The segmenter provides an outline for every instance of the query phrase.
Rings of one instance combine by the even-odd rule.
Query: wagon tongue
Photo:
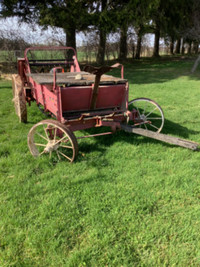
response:
[[[122,124],[121,123],[121,128],[125,131],[131,133],[135,133],[135,134],[147,137],[154,139],[171,144],[187,148],[193,150],[200,150],[200,144],[199,144],[195,142],[183,139],[176,137],[171,136],[164,134],[159,133],[144,129],[135,127],[130,125]]]

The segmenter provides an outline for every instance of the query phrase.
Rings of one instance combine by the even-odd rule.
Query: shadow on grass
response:
[[[188,128],[181,125],[173,122],[169,120],[165,119],[164,127],[163,128],[162,133],[164,134],[168,134],[182,137],[183,138],[188,138],[192,133],[192,135],[196,135],[200,133],[200,131],[196,131],[191,129],[188,129]]]
[[[85,143],[83,142],[80,146],[80,153],[87,153],[95,151],[99,151],[100,153],[104,153],[109,147],[110,146],[116,142],[126,142],[132,145],[136,145],[150,143],[155,144],[162,143],[164,147],[165,146],[170,147],[175,147],[177,146],[171,144],[165,143],[160,141],[145,137],[139,139],[139,135],[128,133],[122,131],[118,131],[112,135],[103,136],[99,137],[93,137],[96,141],[95,143],[91,144]],[[163,129],[162,132],[164,134],[168,134],[176,137],[176,136],[181,138],[188,139],[191,134],[194,135],[200,134],[200,131],[195,131],[182,126],[169,120],[165,120],[165,124]],[[92,128],[93,129],[89,129],[84,133],[90,134],[94,134],[100,131],[102,132],[106,132],[106,130],[110,130],[102,127],[103,128],[96,130],[98,129]]]
[[[12,87],[11,89],[11,86],[0,86],[0,90],[9,89],[11,92]],[[1,79],[0,81],[1,83]]]
[[[106,149],[102,146],[100,144],[102,143],[97,141],[97,143],[89,144],[85,142],[82,142],[79,146],[80,149],[79,150],[81,149],[81,151],[84,155],[84,153],[89,153],[94,151],[98,151],[102,153],[105,152]],[[97,137],[95,137],[93,138],[97,139]],[[102,138],[101,137],[99,138],[98,139],[98,140]],[[104,136],[103,140],[105,138]]]
[[[125,78],[128,79],[129,84],[147,84],[162,83],[179,78],[181,76],[186,76],[193,80],[199,80],[200,78],[198,71],[192,74],[191,71],[192,65],[194,64],[195,58],[193,57],[161,57],[157,59],[152,58],[148,58],[137,60],[128,60],[124,62],[125,68],[124,72],[125,74]],[[114,76],[120,76],[119,70],[113,70],[110,74]]]

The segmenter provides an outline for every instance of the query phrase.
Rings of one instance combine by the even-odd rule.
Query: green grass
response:
[[[74,164],[63,161],[57,163],[50,161],[47,156],[35,159],[31,156],[27,146],[27,135],[32,125],[45,118],[34,104],[28,108],[28,124],[19,124],[18,119],[14,112],[12,97],[11,83],[6,81],[0,81],[0,230],[0,266],[182,266],[200,266],[200,243],[199,239],[200,219],[200,153],[166,144],[153,140],[121,132],[109,136],[80,140],[79,145],[79,156]],[[125,76],[130,82],[130,99],[138,97],[150,97],[159,103],[163,109],[166,119],[163,132],[172,135],[200,142],[200,75],[198,70],[194,75],[189,74],[193,61],[171,59],[155,61],[148,59],[125,64]]]

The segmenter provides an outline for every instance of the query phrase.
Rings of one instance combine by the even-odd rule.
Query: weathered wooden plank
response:
[[[171,136],[164,134],[154,132],[140,128],[135,128],[129,125],[121,124],[121,127],[124,131],[137,134],[143,136],[158,140],[164,142],[175,145],[179,146],[193,150],[199,150],[199,148],[200,144],[196,143],[197,142],[190,141],[176,137]]]
[[[68,72],[70,73],[57,73],[56,76],[56,84],[65,84],[69,86],[76,85],[74,86],[86,85],[90,85],[94,83],[95,81],[95,75],[87,73],[88,72],[76,72],[72,73]],[[51,73],[32,73],[27,75],[28,77],[32,77],[34,81],[38,83],[39,84],[53,84],[53,74]],[[124,84],[127,81],[124,79],[118,78],[108,75],[103,75],[101,76],[100,85]],[[77,79],[77,75],[78,75],[80,74],[81,79]]]

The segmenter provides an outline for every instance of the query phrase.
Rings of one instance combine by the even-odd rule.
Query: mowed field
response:
[[[20,124],[14,110],[11,85],[10,81],[0,80],[0,267],[13,266],[126,266],[200,266],[200,153],[120,131],[111,136],[98,137],[79,141],[79,152],[77,160],[71,164],[65,161],[55,162],[45,155],[39,158],[33,158],[28,149],[27,142],[27,135],[31,127],[36,123],[45,118],[34,103],[28,109],[28,124]],[[165,115],[165,124],[162,132],[171,135],[195,141],[200,143],[200,69],[194,75],[190,73],[193,61],[185,59],[167,58],[153,61],[149,59],[125,63],[125,77],[130,81],[130,100],[137,97],[147,97],[153,99],[161,105]],[[84,131],[85,134],[97,132],[99,129]]]

